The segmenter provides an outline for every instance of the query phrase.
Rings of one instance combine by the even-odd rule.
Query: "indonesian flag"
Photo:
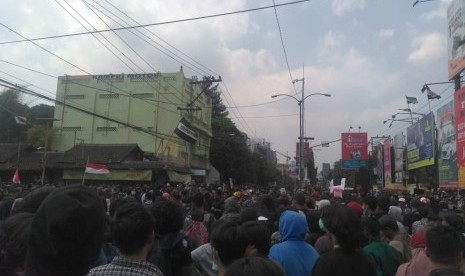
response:
[[[110,174],[110,172],[107,166],[107,165],[88,162],[87,162],[86,166],[85,173],[94,174]]]
[[[20,180],[19,172],[18,168],[17,168],[13,177],[13,183],[18,184],[20,184],[21,181]]]

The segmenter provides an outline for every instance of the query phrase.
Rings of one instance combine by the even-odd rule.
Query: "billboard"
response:
[[[341,167],[344,169],[349,169],[368,168],[368,152],[367,145],[368,141],[367,138],[367,133],[341,133],[342,157],[342,163]]]
[[[447,11],[448,33],[448,75],[449,79],[452,79],[459,75],[461,71],[465,68],[465,1],[461,0],[453,0],[450,4]]]
[[[384,182],[384,166],[383,161],[384,163],[383,157],[384,145],[382,144],[378,144],[376,147],[377,166],[377,184],[381,184],[381,186]]]
[[[395,176],[394,183],[403,183],[404,173],[404,143],[404,139],[403,132],[398,132],[394,137],[393,143],[394,151],[394,168]]]
[[[439,187],[444,188],[457,188],[458,182],[457,157],[456,150],[457,152],[456,142],[454,101],[451,101],[437,109],[437,119],[438,141],[438,165]]]
[[[383,146],[383,150],[384,178],[384,185],[387,186],[391,184],[392,183],[391,160],[391,143],[390,138],[384,140]]]
[[[455,119],[456,141],[457,162],[458,170],[458,185],[459,189],[465,189],[465,87],[464,87],[454,92],[454,99]]]
[[[429,113],[421,118],[419,121],[412,125],[407,128],[407,158],[408,170],[416,169],[422,167],[432,165],[434,164],[434,149],[433,145],[434,125],[434,117],[433,113]]]

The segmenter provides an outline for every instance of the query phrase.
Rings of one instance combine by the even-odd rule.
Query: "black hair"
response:
[[[109,210],[110,217],[113,217],[119,207],[119,206],[124,205],[131,202],[138,202],[135,198],[131,197],[125,197],[123,198],[118,198],[112,201],[111,201],[110,205]]]
[[[139,252],[145,246],[153,231],[153,222],[150,215],[141,204],[134,202],[127,202],[127,203],[120,205],[111,221],[111,231],[114,242],[117,248],[125,255],[131,255]]]
[[[243,223],[247,221],[257,221],[258,219],[258,213],[256,209],[250,207],[248,208],[242,208],[240,215],[242,224]]]
[[[449,214],[444,217],[444,221],[450,226],[459,232],[463,232],[464,230],[464,223],[463,219],[460,215],[456,214]]]
[[[416,208],[416,209],[420,208],[422,204],[420,200],[418,198],[414,198],[410,201],[410,205],[412,208]]]
[[[224,276],[253,276],[257,275],[278,276],[285,276],[285,273],[281,267],[275,262],[264,257],[247,257],[236,260],[232,263],[228,268]]]
[[[191,201],[194,205],[194,206],[198,207],[202,207],[204,203],[204,198],[202,194],[200,193],[196,193],[190,197]]]
[[[248,221],[242,225],[248,237],[248,241],[249,245],[254,245],[257,250],[257,254],[260,256],[268,256],[271,245],[271,233],[266,225],[257,221]]]
[[[298,204],[303,206],[304,204],[305,206],[305,195],[303,193],[299,192],[298,192],[296,193],[295,193],[293,198],[296,202]]]
[[[364,239],[360,218],[352,211],[345,205],[332,204],[328,206],[325,206],[322,210],[321,218],[328,232],[332,233],[336,237],[337,241],[342,249],[347,251],[351,251],[355,250],[360,247]]]
[[[51,192],[55,190],[55,187],[51,186],[43,186],[32,191],[27,195],[25,196],[19,206],[15,206],[15,208],[14,212],[17,213],[23,212],[34,213],[36,212],[43,201]]]
[[[222,224],[215,227],[212,233],[211,240],[211,244],[214,249],[218,252],[218,256],[222,264],[227,267],[235,260],[244,257],[245,251],[248,245],[248,239],[246,231],[239,225],[233,222],[227,222]]]
[[[28,242],[32,221],[35,214],[29,213],[19,213],[9,217],[2,226],[0,234],[0,275],[16,275],[16,268],[25,264],[26,255],[28,246]]]
[[[175,201],[169,200],[159,200],[161,201],[156,201],[151,209],[151,213],[154,220],[154,230],[156,234],[162,235],[170,233],[174,233],[179,231],[183,228],[184,222],[184,211],[181,205]]]
[[[368,217],[364,219],[363,218],[362,225],[364,230],[366,234],[370,237],[379,237],[380,235],[381,228],[380,224],[378,220],[372,217]]]
[[[387,214],[389,210],[389,206],[391,205],[390,198],[386,195],[382,195],[377,198],[377,203],[380,210],[385,214]]]
[[[373,211],[376,210],[378,203],[377,199],[373,196],[365,196],[367,197],[363,198],[363,203],[368,206],[369,209]]]
[[[426,218],[428,217],[429,209],[425,206],[423,206],[419,208],[418,211],[421,216],[421,218]]]
[[[428,257],[435,262],[443,264],[458,265],[461,255],[461,239],[459,233],[449,226],[440,225],[428,229],[426,232],[426,252]]]

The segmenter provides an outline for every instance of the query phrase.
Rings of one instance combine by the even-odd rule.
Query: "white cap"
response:
[[[406,199],[402,197],[401,196],[398,200],[398,202],[404,202],[405,204],[406,200]]]

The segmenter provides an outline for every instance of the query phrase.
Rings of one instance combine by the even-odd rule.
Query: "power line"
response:
[[[0,42],[0,45],[7,44],[17,43],[29,41],[36,41],[43,40],[60,38],[76,36],[85,35],[95,33],[100,33],[139,28],[155,26],[171,24],[191,21],[212,18],[217,17],[237,14],[255,11],[267,9],[277,7],[291,5],[311,1],[309,0],[300,0],[298,1],[289,2],[276,5],[267,6],[236,11],[232,12],[228,12],[217,14],[189,18],[155,23],[145,24],[133,26],[114,28],[103,30],[99,30],[67,34],[66,34],[28,39],[16,40],[14,41]]]

